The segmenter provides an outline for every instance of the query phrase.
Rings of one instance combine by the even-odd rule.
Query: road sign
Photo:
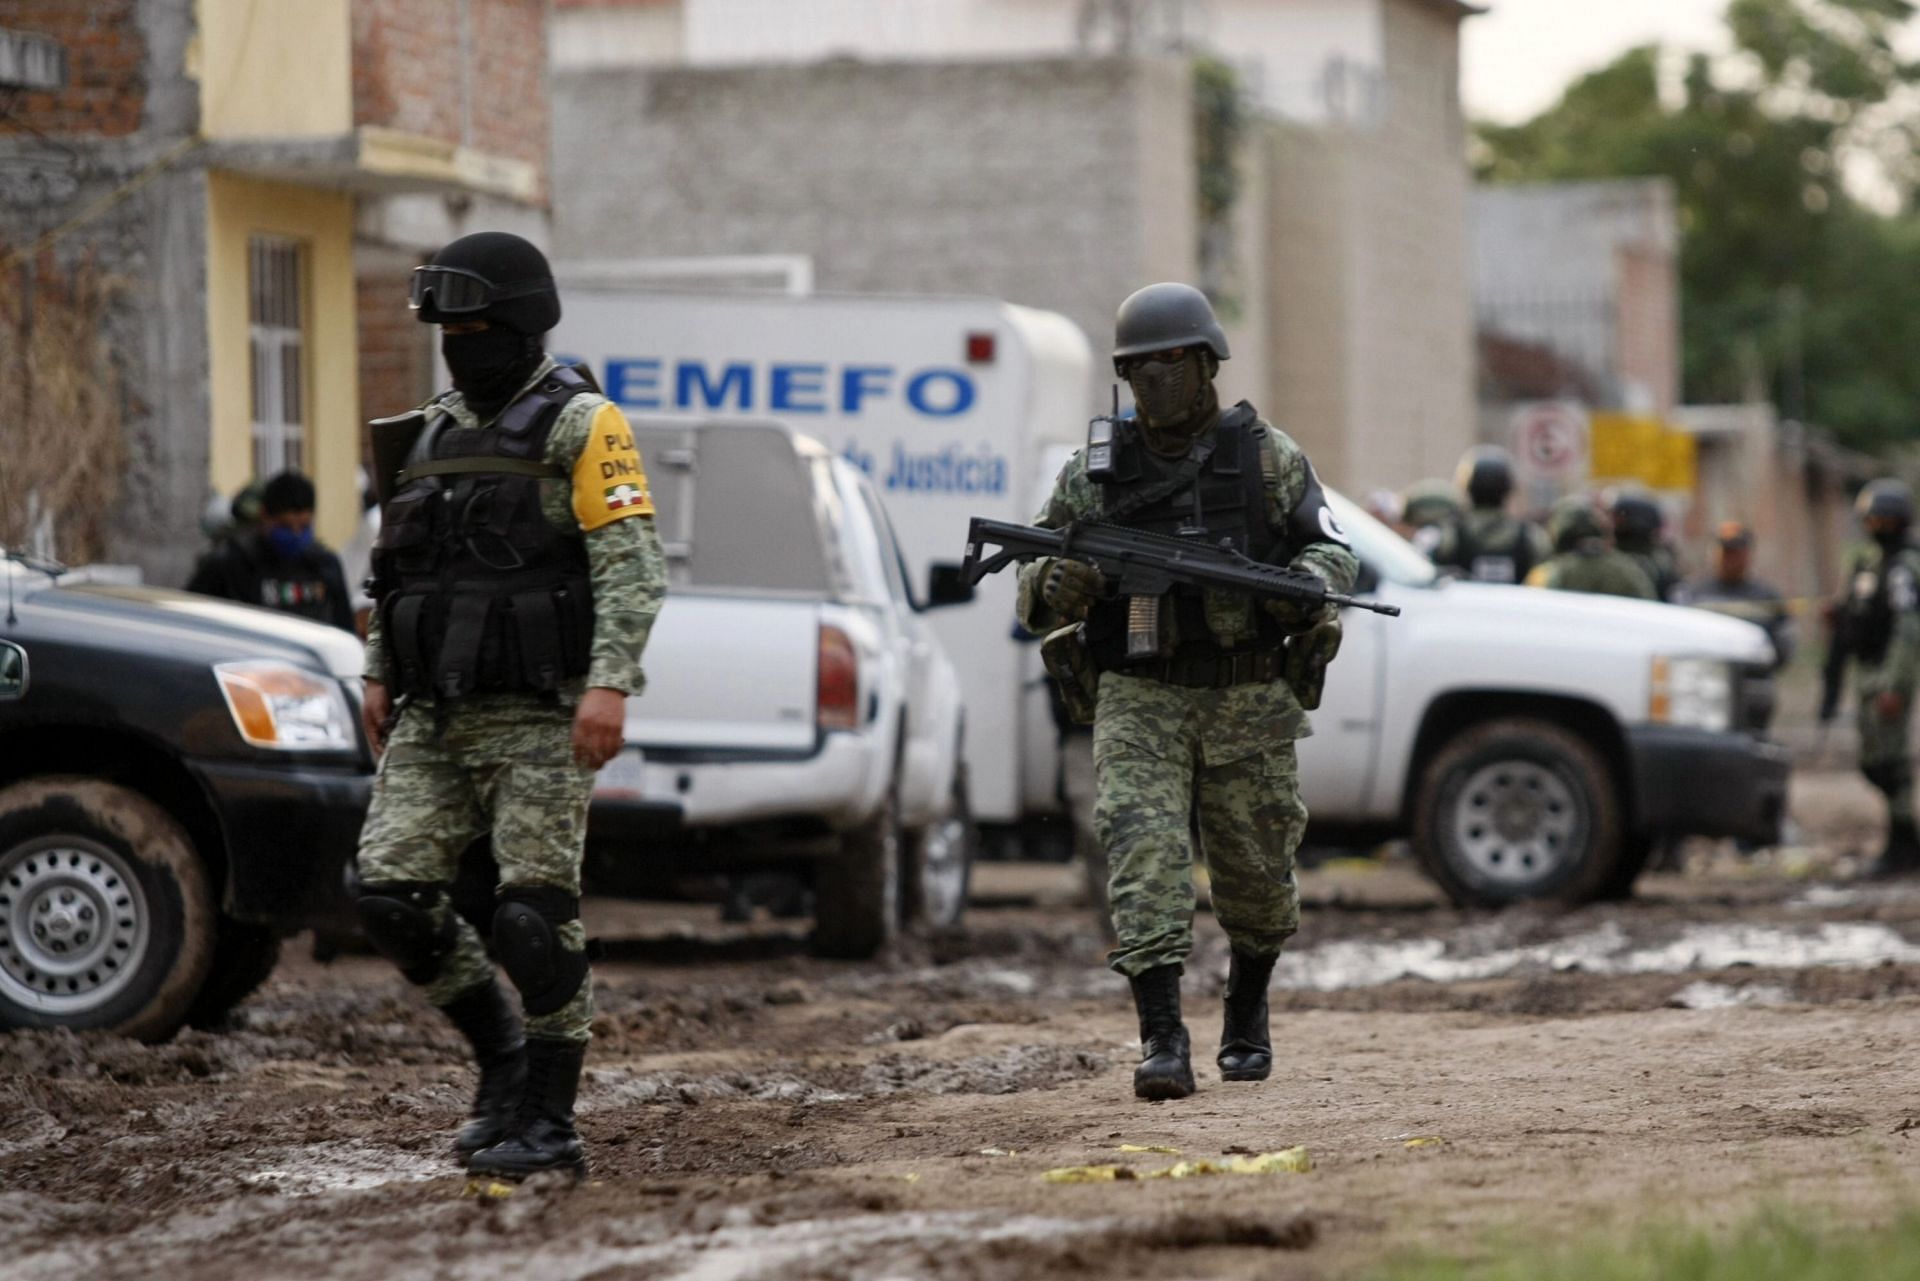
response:
[[[1552,401],[1522,405],[1513,414],[1513,436],[1516,458],[1525,470],[1542,477],[1563,477],[1585,472],[1588,448],[1588,420],[1585,408],[1574,402]]]
[[[0,28],[0,87],[42,91],[58,91],[66,86],[68,75],[67,55],[62,45],[48,37]]]

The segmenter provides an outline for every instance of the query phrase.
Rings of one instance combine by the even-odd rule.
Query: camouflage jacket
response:
[[[1261,418],[1250,428],[1270,456],[1263,464],[1269,498],[1268,523],[1276,532],[1287,532],[1306,487],[1309,465],[1306,457],[1295,442]],[[1099,513],[1102,503],[1099,485],[1087,477],[1083,450],[1069,460],[1034,523],[1041,528],[1057,529]],[[1333,541],[1314,541],[1292,556],[1291,565],[1319,576],[1333,592],[1349,592],[1358,574],[1358,560],[1348,548]],[[1038,635],[1051,631],[1070,621],[1059,617],[1041,598],[1040,587],[1050,560],[1045,558],[1024,566],[1020,572],[1017,608],[1021,624]],[[1227,593],[1213,594],[1243,602],[1250,618],[1253,598]],[[1210,621],[1222,612],[1210,598],[1208,609]]]
[[[1536,568],[1528,577],[1526,585],[1556,590],[1611,595],[1654,601],[1658,599],[1654,585],[1642,568],[1627,554],[1600,547],[1561,553]]]
[[[1482,581],[1510,583],[1523,581],[1533,568],[1547,561],[1553,553],[1543,528],[1516,518],[1497,508],[1475,508],[1458,520],[1440,526],[1439,540],[1429,556],[1438,567],[1459,569],[1469,577]]]
[[[1896,692],[1910,698],[1920,684],[1920,549],[1902,548],[1888,565],[1882,556],[1873,566],[1856,573],[1848,608],[1858,616],[1879,589],[1879,576],[1884,572],[1887,603],[1892,615],[1892,631],[1885,656],[1875,663],[1861,662],[1857,668],[1857,693],[1868,698],[1884,692]]]
[[[563,702],[575,702],[585,687],[603,687],[637,695],[644,687],[641,658],[666,592],[666,563],[648,503],[621,518],[581,519],[580,493],[597,490],[594,478],[576,478],[576,466],[588,450],[594,428],[615,425],[620,433],[632,434],[618,408],[598,394],[581,394],[566,402],[549,436],[544,460],[570,477],[540,481],[543,513],[556,528],[583,532],[594,596],[595,623],[589,672],[563,689]],[[376,610],[367,640],[364,674],[370,681],[391,682],[391,666]],[[457,392],[438,402],[447,408],[460,428],[474,429],[485,425]],[[556,365],[549,357],[527,382],[531,387]]]

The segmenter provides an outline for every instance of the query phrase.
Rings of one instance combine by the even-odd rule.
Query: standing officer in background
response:
[[[1210,869],[1214,912],[1233,946],[1218,1063],[1225,1080],[1264,1080],[1272,1069],[1266,988],[1282,945],[1299,923],[1293,859],[1306,825],[1293,742],[1311,731],[1296,687],[1317,703],[1319,681],[1339,644],[1336,611],[1229,592],[1177,588],[1164,596],[1117,598],[1098,569],[1070,558],[1042,558],[1022,567],[1018,596],[1020,621],[1038,634],[1084,619],[1087,657],[1098,673],[1094,718],[1095,830],[1111,861],[1110,904],[1117,940],[1109,964],[1130,980],[1139,1018],[1143,1057],[1133,1084],[1141,1099],[1181,1098],[1194,1091],[1189,1035],[1180,1018],[1180,977],[1192,943],[1192,835],[1196,829]],[[1156,284],[1131,295],[1118,310],[1114,363],[1133,391],[1138,418],[1118,425],[1110,451],[1083,450],[1066,465],[1035,524],[1055,530],[1089,516],[1164,535],[1203,530],[1210,542],[1229,541],[1252,558],[1313,573],[1335,591],[1349,590],[1359,567],[1303,453],[1245,402],[1223,411],[1213,381],[1229,346],[1205,295],[1184,284]]]
[[[1793,621],[1781,591],[1751,575],[1754,537],[1750,528],[1737,521],[1724,522],[1717,531],[1714,572],[1712,577],[1680,589],[1677,602],[1744,619],[1765,627],[1775,650],[1775,670],[1787,665],[1793,656],[1796,638]]]
[[[268,608],[354,631],[355,627],[351,597],[339,557],[316,539],[312,525],[317,496],[311,480],[296,471],[277,473],[261,486],[251,486],[233,504],[233,528],[214,549],[202,556],[186,586],[187,591]],[[245,494],[257,491],[257,521],[250,524],[241,519]]]
[[[359,912],[368,936],[470,1040],[482,1073],[471,1120],[454,1141],[473,1172],[505,1176],[586,1166],[571,1114],[589,1037],[593,997],[577,900],[587,812],[595,771],[621,749],[626,697],[642,690],[641,656],[664,594],[665,572],[642,464],[626,419],[581,373],[548,357],[541,340],[562,314],[546,259],[526,240],[486,231],[454,241],[412,275],[411,304],[422,322],[438,324],[453,388],[412,415],[375,423],[377,458],[384,432],[412,436],[399,475],[376,476],[385,511],[373,558],[375,613],[367,645],[365,730],[382,759],[359,852]],[[520,993],[525,1024],[499,983],[480,937],[452,908],[448,891],[464,849],[488,833],[501,874],[491,944]]]
[[[1548,529],[1555,555],[1532,571],[1525,581],[1526,586],[1566,591],[1614,595],[1656,601],[1654,583],[1634,559],[1612,548],[1606,519],[1585,496],[1573,495],[1557,502],[1549,519]]]
[[[1511,454],[1495,445],[1474,446],[1462,457],[1455,478],[1472,506],[1465,516],[1444,526],[1431,558],[1437,567],[1457,569],[1472,581],[1515,585],[1523,583],[1532,569],[1552,555],[1544,532],[1536,525],[1510,516],[1505,508],[1515,483]]]
[[[1611,505],[1615,550],[1632,558],[1653,584],[1656,600],[1672,602],[1682,581],[1677,559],[1671,547],[1661,538],[1666,518],[1658,504],[1649,494],[1627,489],[1616,496]]]
[[[1401,518],[1408,540],[1424,555],[1431,557],[1458,524],[1462,515],[1459,499],[1453,487],[1443,480],[1431,479],[1416,482],[1408,488],[1401,498]]]
[[[1920,835],[1915,826],[1912,767],[1908,749],[1909,725],[1916,686],[1920,684],[1920,552],[1907,541],[1913,513],[1913,497],[1906,484],[1885,478],[1868,484],[1860,493],[1857,510],[1864,532],[1878,545],[1880,557],[1854,576],[1845,607],[1845,622],[1856,673],[1861,772],[1888,800],[1890,817],[1887,844],[1868,875],[1880,878],[1920,872]]]

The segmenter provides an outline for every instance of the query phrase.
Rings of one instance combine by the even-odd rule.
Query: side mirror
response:
[[[18,699],[24,696],[27,680],[26,656],[24,650],[12,643],[0,641],[0,700]]]
[[[1380,574],[1365,561],[1361,559],[1355,583],[1351,593],[1356,596],[1370,594],[1377,589],[1380,583]]]
[[[962,578],[962,567],[959,563],[945,562],[931,565],[928,593],[925,608],[931,609],[971,603],[976,597],[976,587]]]

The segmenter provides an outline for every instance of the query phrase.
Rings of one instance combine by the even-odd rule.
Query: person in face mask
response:
[[[1189,1034],[1181,1018],[1181,976],[1192,942],[1194,835],[1210,869],[1213,910],[1232,944],[1216,1064],[1222,1081],[1261,1081],[1273,1071],[1266,992],[1282,945],[1299,924],[1293,860],[1308,818],[1299,793],[1294,741],[1311,732],[1307,720],[1341,636],[1334,610],[1181,587],[1153,596],[1118,597],[1098,569],[1069,557],[1036,559],[1019,573],[1018,616],[1027,630],[1081,647],[1093,672],[1094,836],[1110,867],[1107,897],[1116,939],[1108,964],[1130,981],[1139,1019],[1142,1059],[1133,1079],[1137,1098],[1180,1099],[1195,1091]],[[1035,524],[1055,530],[1087,518],[1165,536],[1230,546],[1256,560],[1313,574],[1339,593],[1350,590],[1360,566],[1300,446],[1245,402],[1223,409],[1214,381],[1228,341],[1204,293],[1185,284],[1162,283],[1137,291],[1122,304],[1116,321],[1115,370],[1133,392],[1137,417],[1119,424],[1099,418],[1087,446],[1067,464]]]
[[[561,301],[544,255],[520,236],[490,231],[460,237],[412,273],[409,300],[418,321],[436,326],[453,387],[421,407],[373,425],[374,485],[383,502],[381,529],[371,554],[373,611],[365,656],[364,730],[381,763],[358,853],[358,911],[368,938],[466,1038],[480,1074],[468,1123],[453,1136],[452,1151],[476,1175],[513,1178],[550,1170],[584,1174],[587,1162],[573,1113],[595,1009],[579,900],[586,820],[596,771],[621,751],[627,697],[644,688],[641,658],[666,588],[666,569],[645,472],[631,425],[582,370],[547,356],[542,339],[561,319]],[[450,891],[465,847],[487,834],[501,874],[487,940],[453,906]]]
[[[1908,732],[1916,686],[1920,686],[1920,553],[1909,540],[1913,506],[1911,490],[1901,481],[1882,478],[1862,489],[1856,510],[1863,530],[1878,548],[1877,558],[1856,568],[1844,606],[1851,656],[1854,661],[1861,773],[1887,798],[1890,818],[1887,842],[1868,875],[1880,878],[1920,874],[1920,831],[1916,831],[1912,771]]]
[[[339,557],[317,540],[313,527],[316,498],[313,482],[297,471],[285,471],[259,486],[259,520],[250,527],[240,527],[200,559],[185,589],[189,591],[280,611],[354,631],[352,603]]]

